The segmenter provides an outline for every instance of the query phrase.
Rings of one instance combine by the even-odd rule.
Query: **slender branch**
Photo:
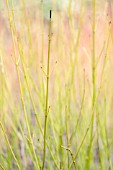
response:
[[[48,43],[48,57],[47,66],[47,70],[46,85],[46,99],[45,103],[46,101],[45,109],[45,113],[44,128],[44,144],[43,159],[42,170],[44,169],[46,156],[46,140],[47,126],[48,111],[48,100],[49,94],[48,96],[49,92],[49,81],[50,67],[50,51],[51,37],[51,9],[50,12],[50,17],[49,28]]]

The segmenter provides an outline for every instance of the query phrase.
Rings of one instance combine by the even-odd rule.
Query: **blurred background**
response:
[[[49,99],[50,111],[47,140],[58,165],[62,162],[62,167],[67,168],[67,164],[65,156],[66,151],[61,149],[61,145],[67,146],[69,136],[71,149],[75,154],[78,147],[83,138],[89,124],[93,109],[92,103],[94,99],[95,106],[93,128],[93,139],[91,163],[91,168],[87,165],[88,149],[90,141],[90,132],[87,136],[83,146],[77,159],[78,169],[100,169],[104,170],[109,169],[109,164],[113,164],[113,113],[112,109],[113,105],[113,81],[112,77],[113,69],[113,15],[112,17],[113,4],[113,0],[96,0],[95,28],[93,31],[94,23],[94,0],[6,0],[0,0],[0,117],[11,145],[15,151],[15,154],[21,163],[21,168],[33,170],[33,162],[27,149],[26,143],[29,143],[27,139],[28,132],[27,131],[22,104],[22,96],[20,92],[19,82],[20,80],[24,103],[28,118],[36,152],[39,157],[40,164],[42,163],[43,139],[36,123],[35,116],[34,105],[41,125],[43,130],[44,124],[45,98],[46,94],[46,78],[48,50],[49,18],[50,9],[52,12],[52,26],[51,39],[50,66]],[[16,166],[5,142],[2,132],[0,130],[0,151],[1,155],[0,160],[4,167],[16,170]],[[55,169],[54,162],[47,149],[47,156],[46,169]],[[20,79],[18,77],[16,66],[18,67]],[[95,61],[92,59],[95,52]],[[22,133],[26,135],[25,139],[22,135]],[[75,134],[76,125],[78,127]],[[93,37],[95,33],[95,42]],[[93,77],[93,69],[94,70],[94,79]],[[26,83],[27,76],[28,86]],[[33,102],[30,97],[31,93]],[[23,64],[25,68],[24,73]],[[30,88],[30,95],[28,88]],[[93,97],[95,93],[95,100]],[[67,135],[67,128],[69,135]],[[95,84],[93,80],[95,79]]]

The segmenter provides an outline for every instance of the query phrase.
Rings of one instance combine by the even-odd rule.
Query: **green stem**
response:
[[[48,111],[48,100],[49,86],[49,81],[50,67],[50,51],[51,37],[51,9],[50,11],[50,16],[49,29],[48,44],[48,56],[47,67],[47,71],[46,86],[46,99],[45,114],[44,129],[44,144],[43,159],[42,170],[44,169],[46,156],[46,140],[47,126]]]
[[[2,130],[6,141],[8,145],[12,155],[16,163],[19,170],[21,170],[21,168],[17,159],[14,153],[9,141],[3,126],[1,120],[0,122],[0,126]]]
[[[96,49],[95,47],[96,43],[95,45],[96,35],[95,37],[96,29],[96,0],[93,0],[93,19],[92,34],[92,41],[93,45],[92,56],[92,81],[93,89],[92,104],[92,110],[94,110],[94,108],[96,97],[96,66],[95,68],[96,64],[96,59],[95,57],[96,53]],[[94,124],[94,114],[92,115],[91,130],[90,137],[90,141],[88,149],[88,156],[87,169],[89,170],[90,168],[91,151],[93,135],[93,131],[94,127],[93,128]]]

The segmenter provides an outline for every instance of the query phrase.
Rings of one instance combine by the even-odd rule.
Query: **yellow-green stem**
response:
[[[48,99],[49,85],[49,78],[50,74],[49,76],[50,72],[50,51],[51,37],[51,9],[50,11],[50,17],[49,28],[48,43],[48,56],[47,67],[47,71],[46,86],[46,101],[45,110],[45,114],[44,129],[44,144],[43,159],[42,170],[43,170],[45,165],[46,151],[46,139],[47,125],[48,110]]]
[[[93,46],[92,53],[92,87],[93,85],[92,89],[93,87],[92,91],[93,90],[92,94],[93,92],[92,96],[93,94],[92,99],[92,110],[94,110],[95,101],[96,97],[96,66],[95,68],[96,61],[95,56],[96,58],[95,54],[96,55],[95,45],[96,35],[95,36],[96,32],[96,0],[93,0],[93,19],[92,34],[92,48]],[[92,145],[93,131],[94,127],[93,129],[94,123],[94,115],[96,114],[93,114],[92,117],[91,130],[90,137],[90,141],[88,149],[88,159],[86,165],[86,166],[88,170],[90,169],[91,149]]]
[[[9,141],[3,126],[1,120],[0,122],[0,126],[4,135],[6,141],[8,146],[9,146],[9,148],[14,159],[16,163],[19,170],[21,170],[21,168],[17,159],[14,153]]]

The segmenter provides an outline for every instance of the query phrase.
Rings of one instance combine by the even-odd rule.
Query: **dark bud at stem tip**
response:
[[[51,15],[52,11],[50,9],[50,18],[51,20]]]

